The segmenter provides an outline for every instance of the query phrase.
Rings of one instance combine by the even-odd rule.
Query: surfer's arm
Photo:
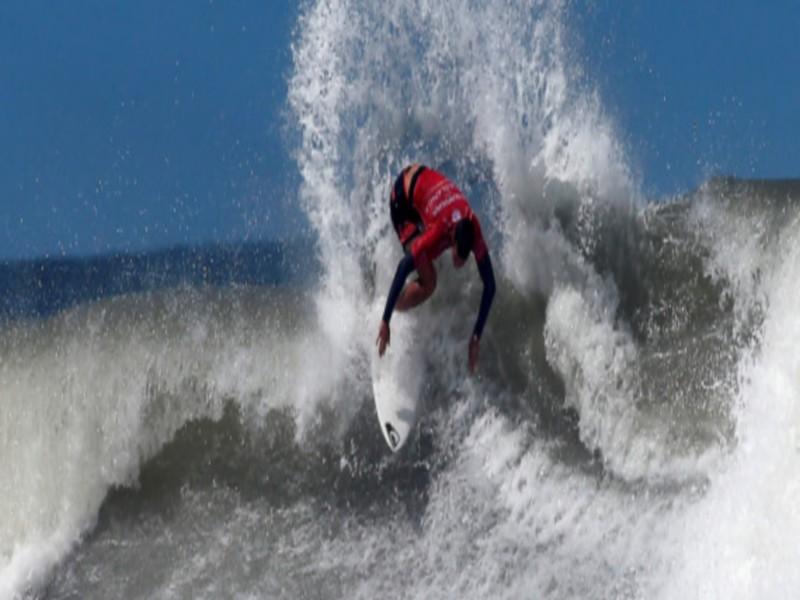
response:
[[[382,320],[380,324],[377,342],[379,356],[383,356],[386,348],[390,342],[390,332],[389,323],[393,311],[408,276],[414,268],[414,261],[411,253],[407,253],[399,263],[388,295]]]
[[[478,315],[473,332],[473,337],[480,339],[492,304],[496,289],[494,274],[490,258],[487,252],[478,264],[478,268],[483,284],[483,290]]]
[[[383,315],[383,321],[388,324],[398,299],[403,289],[406,280],[410,273],[414,270],[415,266],[413,257],[410,253],[406,253],[399,263],[387,298]]]
[[[468,363],[470,371],[474,373],[476,371],[479,353],[480,340],[491,306],[495,292],[495,283],[493,271],[490,259],[487,252],[482,259],[478,262],[478,268],[483,284],[483,291],[478,315],[469,344]]]

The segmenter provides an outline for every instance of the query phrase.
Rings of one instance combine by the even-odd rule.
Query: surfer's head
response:
[[[456,268],[460,268],[465,262],[473,248],[474,242],[474,227],[471,218],[462,218],[454,227],[452,252],[453,258],[453,263]]]

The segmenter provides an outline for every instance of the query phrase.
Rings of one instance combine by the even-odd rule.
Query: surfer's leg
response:
[[[435,290],[437,280],[435,268],[431,262],[424,262],[417,266],[418,279],[408,283],[403,289],[399,297],[395,308],[400,311],[404,311],[417,306],[429,298]]]

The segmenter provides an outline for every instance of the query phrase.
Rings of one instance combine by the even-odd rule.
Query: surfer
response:
[[[471,251],[474,255],[483,285],[483,289],[478,315],[468,346],[468,363],[470,371],[474,373],[477,367],[480,340],[495,293],[495,280],[487,246],[483,237],[479,221],[465,197],[453,182],[435,170],[416,164],[405,168],[396,179],[390,197],[390,210],[392,222],[405,253],[398,265],[387,299],[376,342],[381,357],[390,342],[390,319],[395,308],[400,311],[408,310],[427,300],[435,290],[437,279],[433,261],[448,248],[452,248],[452,260],[457,270],[464,265]],[[406,279],[413,270],[417,271],[418,278],[405,285]]]

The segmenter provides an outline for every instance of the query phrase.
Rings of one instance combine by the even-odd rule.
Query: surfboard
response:
[[[404,446],[413,430],[417,420],[421,378],[420,373],[420,360],[418,354],[414,352],[413,341],[408,327],[398,326],[393,323],[391,343],[383,357],[378,356],[377,351],[373,351],[372,366],[372,380],[374,400],[378,422],[383,436],[392,452],[397,452]]]

